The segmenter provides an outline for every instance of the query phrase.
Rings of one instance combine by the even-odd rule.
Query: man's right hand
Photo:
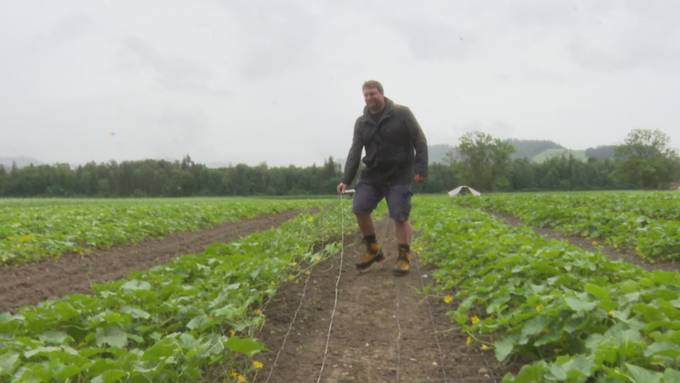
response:
[[[346,184],[344,182],[340,182],[337,186],[336,191],[340,194],[344,193],[346,189]]]

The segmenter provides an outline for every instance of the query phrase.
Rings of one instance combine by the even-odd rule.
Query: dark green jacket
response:
[[[385,98],[386,103],[384,111],[377,125],[370,115],[366,106],[362,115],[356,120],[352,143],[346,162],[342,182],[348,185],[353,181],[359,166],[362,149],[366,148],[366,156],[361,160],[366,165],[360,176],[360,181],[371,183],[384,183],[397,184],[410,183],[415,174],[427,175],[428,161],[427,142],[421,128],[408,107],[396,104],[392,100]]]

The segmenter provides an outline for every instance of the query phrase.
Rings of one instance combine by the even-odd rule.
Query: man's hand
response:
[[[419,184],[420,183],[424,182],[426,178],[427,177],[420,174],[416,174],[414,178],[414,182]]]
[[[340,182],[337,186],[336,191],[340,194],[344,193],[346,189],[346,184],[344,182]]]

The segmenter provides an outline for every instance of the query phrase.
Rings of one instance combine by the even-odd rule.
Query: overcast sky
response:
[[[674,147],[680,147],[680,1],[380,1],[90,1],[2,1],[0,5],[0,157],[27,155],[45,162],[82,162],[151,158],[179,158],[188,153],[196,162],[267,163],[272,165],[321,163],[327,155],[346,156],[355,120],[364,106],[360,86],[365,79],[382,80],[387,96],[412,109],[431,144],[454,144],[465,131],[482,130],[503,138],[550,139],[573,149],[621,142],[631,128],[659,128],[670,135]]]

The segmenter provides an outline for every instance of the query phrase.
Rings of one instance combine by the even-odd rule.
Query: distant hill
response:
[[[508,141],[515,147],[516,151],[512,154],[511,158],[526,158],[531,159],[548,150],[559,149],[565,149],[564,147],[550,140],[533,140],[511,139]]]
[[[453,150],[454,159],[460,159],[458,151],[456,147],[446,144],[437,144],[435,145],[428,146],[428,159],[430,163],[445,163],[447,160],[447,154]]]
[[[605,145],[601,146],[598,146],[594,148],[585,149],[585,153],[588,158],[592,158],[600,160],[608,159],[612,159],[614,156],[615,145]]]
[[[574,150],[566,148],[561,145],[549,140],[535,140],[509,139],[510,143],[515,147],[516,151],[512,154],[511,158],[526,158],[533,162],[543,162],[551,158],[563,156],[567,157],[571,154],[574,158],[580,161],[585,161],[589,158],[604,159],[613,157],[614,149],[614,145],[606,145],[584,150]],[[446,144],[429,145],[429,159],[430,163],[438,163],[445,162],[447,153],[453,151],[454,159],[461,159],[456,147]]]

